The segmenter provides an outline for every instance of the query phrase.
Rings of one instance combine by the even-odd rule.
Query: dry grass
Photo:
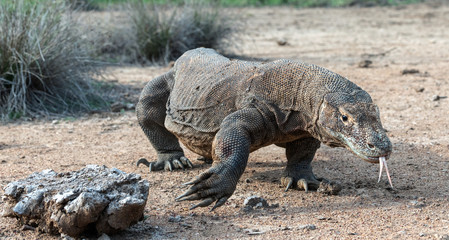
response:
[[[129,10],[132,21],[133,40],[136,41],[131,45],[137,47],[137,56],[139,61],[146,60],[160,62],[168,62],[176,59],[186,51],[192,49],[200,47],[205,47],[219,49],[224,49],[228,46],[238,30],[238,25],[235,17],[225,13],[219,6],[203,1],[186,1],[182,4],[174,4],[158,5],[153,2],[145,3],[141,1],[129,3]]]
[[[129,17],[127,22],[117,26],[107,34],[95,34],[106,30],[86,30],[86,26],[81,27],[78,17],[83,15],[73,13],[73,5],[66,4],[71,1],[49,1],[5,0],[0,2],[0,119],[16,119],[24,116],[33,118],[40,117],[72,115],[78,113],[104,109],[109,105],[105,100],[105,88],[110,92],[113,86],[92,80],[92,76],[98,73],[98,63],[92,60],[92,56],[102,60],[126,59],[127,62],[151,62],[166,63],[177,58],[187,50],[199,47],[209,47],[222,50],[231,44],[237,30],[235,17],[225,13],[218,6],[202,1],[191,1],[183,3],[159,4],[140,1],[129,1],[124,10]],[[97,26],[89,26],[89,28],[100,28]]]
[[[2,119],[14,119],[23,116],[36,117],[71,114],[82,111],[89,111],[105,107],[106,103],[99,94],[99,87],[90,77],[96,70],[95,65],[90,59],[90,49],[86,45],[86,41],[76,27],[76,20],[72,18],[67,6],[63,2],[45,1],[8,0],[0,2],[0,112]]]
[[[163,4],[156,0],[151,1],[129,0],[122,4],[117,3],[109,6],[109,11],[98,15],[102,16],[94,19],[83,13],[88,36],[98,59],[105,62],[114,63],[151,63],[164,64],[176,59],[183,53],[188,50],[200,47],[211,47],[226,53],[230,46],[234,46],[242,25],[239,17],[216,4],[204,1],[195,0],[191,1],[169,1]]]

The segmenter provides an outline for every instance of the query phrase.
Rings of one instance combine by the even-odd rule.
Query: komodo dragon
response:
[[[188,200],[203,200],[190,209],[207,206],[215,202],[213,209],[224,204],[235,190],[238,181],[246,167],[249,153],[267,145],[275,144],[286,149],[287,164],[280,182],[285,188],[317,189],[321,182],[328,181],[316,177],[312,171],[311,162],[321,142],[331,147],[345,147],[366,161],[377,164],[380,158],[388,158],[392,150],[392,146],[381,123],[378,108],[373,102],[369,94],[347,79],[322,67],[297,61],[283,59],[270,62],[257,62],[228,59],[211,49],[199,48],[185,53],[175,63],[171,70],[149,82],[142,91],[136,110],[139,124],[158,154],[158,161],[150,163],[145,158],[138,161],[147,165],[151,171],[191,168],[193,164],[185,157],[178,140],[192,151],[207,159],[213,159],[213,165],[193,180],[185,184],[192,185],[188,191],[175,199],[179,201]]]

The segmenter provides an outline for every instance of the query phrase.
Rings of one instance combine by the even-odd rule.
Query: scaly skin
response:
[[[282,60],[266,63],[230,60],[209,49],[201,48],[187,52],[177,60],[173,68],[167,73],[149,82],[142,92],[137,108],[138,121],[144,132],[158,153],[158,161],[149,163],[145,158],[137,162],[147,165],[152,171],[191,168],[192,164],[184,155],[178,141],[207,160],[212,159],[214,164],[207,170],[186,184],[191,186],[188,191],[176,198],[177,201],[200,200],[192,208],[208,206],[215,202],[212,210],[224,204],[236,189],[237,182],[245,170],[250,152],[271,144],[286,148],[287,164],[280,182],[287,189],[294,188],[306,190],[315,189],[327,183],[333,191],[338,191],[339,186],[314,175],[310,164],[321,142],[332,147],[345,147],[366,161],[377,163],[380,156],[389,157],[392,147],[381,123],[377,106],[373,103],[369,94],[345,78],[326,69],[310,64],[287,60]]]

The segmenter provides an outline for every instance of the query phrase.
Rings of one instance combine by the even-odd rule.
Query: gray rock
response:
[[[176,217],[171,216],[169,217],[168,222],[179,222],[183,221],[183,217],[179,215],[175,216]]]
[[[317,192],[330,195],[337,195],[342,189],[341,185],[335,182],[333,182],[321,181],[319,186],[317,190]]]
[[[288,44],[288,41],[286,39],[282,38],[277,40],[277,44],[280,46],[284,46]]]
[[[418,69],[405,69],[401,71],[402,75],[411,74],[416,74],[420,72]]]
[[[358,65],[360,68],[367,68],[371,65],[372,65],[373,62],[370,60],[363,60],[359,62]]]
[[[244,207],[255,208],[268,208],[269,206],[268,202],[263,198],[258,196],[250,196],[244,200]]]
[[[31,174],[28,178],[9,183],[4,190],[4,203],[2,215],[6,217],[18,217],[20,223],[35,227],[41,231],[55,234],[59,233],[73,237],[77,237],[88,230],[95,229],[98,234],[104,233],[111,234],[124,229],[142,219],[149,191],[149,183],[138,175],[125,173],[115,168],[108,168],[104,166],[89,165],[78,171],[63,173],[57,173],[51,169]]]
[[[447,96],[443,96],[436,95],[432,96],[432,101],[439,101],[439,100],[447,98]]]
[[[305,225],[301,225],[296,228],[299,230],[316,230],[317,227],[313,224],[307,224]]]

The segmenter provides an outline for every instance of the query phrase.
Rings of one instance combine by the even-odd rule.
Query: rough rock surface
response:
[[[36,227],[43,232],[56,233],[61,233],[76,237],[83,233],[95,231],[100,234],[105,233],[110,234],[127,228],[142,218],[148,195],[149,183],[138,175],[125,173],[115,168],[108,168],[105,166],[89,165],[78,171],[63,173],[58,173],[52,170],[45,170],[31,174],[28,178],[9,183],[4,190],[3,201],[6,203],[3,210],[3,217],[17,217],[21,223]]]
[[[269,205],[267,201],[263,198],[258,196],[251,196],[247,198],[246,198],[244,202],[244,206],[247,207],[254,208],[254,207],[258,208],[262,208],[262,207],[266,208],[270,206]]]

